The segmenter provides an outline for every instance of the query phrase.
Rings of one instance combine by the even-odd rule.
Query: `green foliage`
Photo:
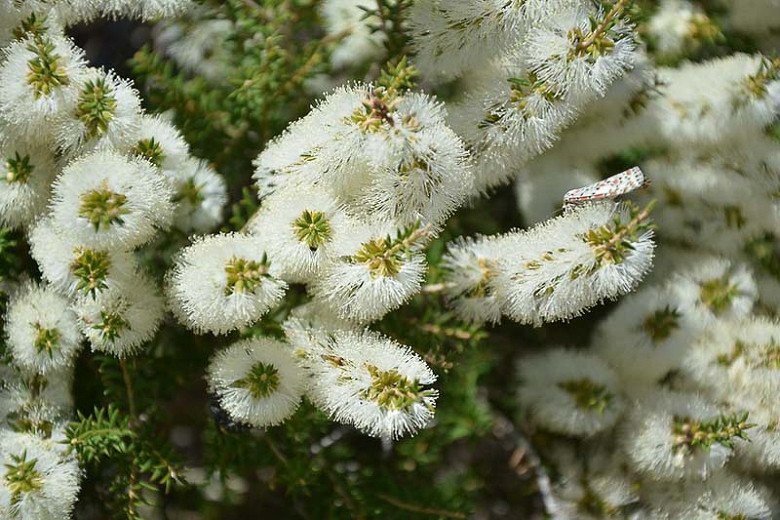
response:
[[[68,450],[75,452],[82,464],[88,467],[110,462],[113,475],[110,488],[110,499],[116,502],[124,517],[130,519],[143,519],[139,511],[140,506],[150,503],[150,494],[160,492],[169,493],[174,485],[184,485],[183,471],[172,450],[160,441],[129,415],[124,414],[116,407],[110,405],[104,408],[96,408],[89,417],[79,413],[77,420],[69,425],[66,431]]]
[[[719,415],[714,419],[706,421],[695,420],[683,417],[676,417],[674,421],[674,450],[688,450],[701,449],[708,452],[715,443],[730,449],[734,449],[734,443],[736,439],[748,440],[748,430],[756,425],[747,422],[749,416],[748,411],[729,415]]]

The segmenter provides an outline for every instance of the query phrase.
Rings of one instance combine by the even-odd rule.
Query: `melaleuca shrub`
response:
[[[705,2],[608,0],[384,0],[370,1],[0,0],[0,307],[0,517],[9,519],[122,518],[309,518],[771,518],[777,515],[780,336],[780,209],[780,63],[773,53],[780,22],[774,0]],[[132,28],[133,57],[105,58],[120,46],[92,30]]]

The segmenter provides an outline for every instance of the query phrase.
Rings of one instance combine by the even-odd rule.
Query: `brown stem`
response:
[[[467,331],[443,327],[433,324],[421,324],[415,321],[414,323],[418,325],[421,329],[435,335],[443,335],[445,336],[463,340],[471,340],[475,336]]]
[[[589,36],[578,43],[576,47],[577,51],[582,51],[590,47],[598,37],[602,36],[613,19],[621,13],[626,6],[631,0],[618,0],[618,1],[601,21],[594,31]]]
[[[655,200],[653,200],[635,217],[627,223],[625,227],[616,233],[606,242],[595,247],[594,250],[597,253],[608,251],[614,247],[624,239],[629,234],[633,232],[640,223],[647,219],[652,211],[655,204]]]
[[[386,494],[382,493],[378,493],[376,496],[381,499],[400,509],[412,512],[428,515],[448,518],[463,519],[469,518],[465,514],[456,512],[426,507],[415,504],[408,503]]]

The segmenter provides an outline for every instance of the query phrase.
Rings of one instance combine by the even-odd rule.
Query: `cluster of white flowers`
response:
[[[445,124],[443,107],[428,96],[389,85],[358,84],[337,89],[306,116],[269,144],[255,161],[257,182],[264,200],[243,233],[206,237],[183,251],[169,277],[169,297],[176,316],[183,324],[199,332],[224,333],[253,324],[280,301],[289,283],[303,283],[313,299],[305,314],[288,322],[288,349],[307,353],[296,358],[302,370],[283,370],[285,355],[293,364],[296,360],[280,346],[277,358],[264,360],[258,352],[259,372],[273,372],[274,387],[263,392],[236,391],[252,376],[250,362],[235,374],[236,352],[269,350],[261,344],[250,347],[241,343],[216,356],[209,372],[210,386],[231,419],[257,426],[274,425],[289,414],[273,407],[278,393],[285,403],[297,403],[302,387],[311,401],[334,418],[375,436],[394,438],[415,432],[430,422],[437,392],[424,388],[436,379],[425,363],[408,349],[363,328],[398,307],[421,289],[426,267],[422,249],[465,198],[473,180],[463,144]],[[227,384],[224,373],[234,374],[239,382]]]
[[[76,462],[60,442],[72,411],[70,390],[75,359],[86,338],[94,351],[104,351],[122,358],[135,353],[154,336],[164,316],[164,302],[155,283],[139,266],[134,253],[173,225],[183,232],[210,230],[218,224],[227,198],[225,182],[206,164],[192,157],[182,136],[166,119],[142,113],[140,98],[130,83],[110,71],[89,67],[83,53],[63,32],[68,25],[98,17],[134,16],[145,19],[174,14],[189,5],[189,1],[97,2],[90,0],[8,2],[0,2],[0,163],[5,168],[0,183],[0,224],[23,231],[44,280],[4,285],[11,295],[4,321],[4,334],[10,365],[1,367],[0,394],[0,518],[62,519],[69,516],[77,495],[80,471]]]
[[[777,471],[780,411],[775,403],[780,334],[778,282],[763,260],[774,250],[780,227],[776,190],[780,179],[779,146],[766,130],[780,115],[780,62],[760,55],[737,54],[698,63],[684,63],[678,68],[656,67],[648,60],[613,86],[563,133],[557,146],[523,166],[517,181],[518,202],[528,222],[542,221],[560,202],[560,191],[598,179],[598,164],[634,147],[645,152],[638,162],[652,182],[641,198],[656,201],[653,212],[659,243],[649,284],[621,301],[597,326],[586,350],[557,349],[520,360],[518,402],[532,428],[550,437],[550,449],[542,448],[561,476],[553,490],[565,518],[773,518],[778,514],[774,496],[760,481]],[[663,2],[643,27],[654,46],[652,58],[664,63],[693,51],[697,39],[710,37],[715,28],[698,7],[678,0]],[[747,2],[732,13],[755,9],[759,2]]]
[[[562,215],[528,230],[458,242],[451,247],[444,259],[446,293],[455,311],[465,320],[475,322],[498,322],[503,313],[519,323],[539,325],[546,322],[570,319],[606,299],[613,299],[634,289],[652,265],[654,246],[648,221],[650,208],[641,211],[612,202],[601,202],[567,208]]]
[[[613,82],[633,67],[638,60],[634,31],[622,12],[625,2],[619,2],[609,10],[595,7],[596,2],[572,0],[513,2],[480,1],[474,2],[448,2],[436,0],[424,0],[416,3],[410,21],[418,55],[418,65],[422,71],[444,79],[464,75],[468,83],[462,101],[452,107],[453,128],[463,137],[474,154],[475,164],[475,192],[483,192],[511,180],[518,167],[551,146],[562,130],[572,123],[585,106],[602,96]]]
[[[545,149],[585,104],[605,93],[609,85],[635,65],[634,35],[619,6],[610,11],[594,9],[590,2],[568,1],[500,8],[496,2],[477,2],[479,7],[420,0],[407,19],[419,52],[415,62],[427,79],[449,79],[490,54],[488,76],[448,118],[465,138],[465,144],[447,124],[448,115],[442,104],[427,95],[406,89],[409,71],[401,65],[375,84],[357,83],[334,89],[305,116],[268,144],[255,161],[255,176],[263,205],[241,234],[206,237],[183,251],[169,277],[169,300],[179,321],[195,331],[222,334],[253,324],[278,303],[288,284],[304,284],[312,299],[304,314],[287,323],[287,342],[298,352],[310,400],[337,421],[352,424],[371,435],[394,438],[417,431],[431,419],[437,392],[426,388],[436,377],[413,352],[364,328],[400,306],[422,288],[426,270],[424,247],[465,199],[508,179],[512,168]],[[522,323],[535,324],[574,317],[603,300],[612,299],[633,289],[651,266],[654,247],[646,210],[609,201],[569,208],[565,214],[531,231],[455,242],[445,260],[449,278],[443,285],[456,312],[467,321],[498,321],[503,313]],[[234,371],[236,346],[215,357],[209,373],[210,388],[233,420],[259,426],[275,424],[282,413],[257,411],[267,397],[245,391],[251,365],[247,362],[228,392],[222,374]],[[344,65],[340,51],[359,62],[379,42],[371,39],[371,16],[358,16],[364,5],[326,2],[322,7],[330,36],[346,33],[334,56],[334,66]]]
[[[530,229],[453,240],[442,259],[443,281],[427,291],[441,291],[456,315],[466,322],[496,324],[505,316],[524,326],[571,320],[594,306],[634,291],[656,262],[649,284],[618,303],[596,328],[586,349],[556,348],[520,360],[517,402],[525,420],[545,442],[543,455],[556,467],[556,500],[561,518],[772,518],[773,498],[756,477],[780,469],[780,409],[774,399],[780,389],[780,280],[764,266],[780,233],[780,149],[768,130],[780,117],[780,60],[745,53],[671,66],[720,37],[719,22],[753,35],[762,49],[779,25],[777,0],[725,1],[718,21],[687,0],[663,0],[639,30],[629,20],[628,0],[609,3],[586,0],[416,0],[405,19],[416,55],[410,60],[431,85],[455,80],[463,95],[449,105],[411,88],[413,69],[401,60],[373,82],[355,82],[334,89],[265,147],[252,164],[261,206],[240,232],[212,234],[227,198],[225,183],[206,163],[193,157],[178,130],[163,117],[144,114],[136,90],[113,72],[92,68],[62,27],[97,16],[133,16],[148,19],[180,12],[189,1],[0,0],[0,149],[7,173],[0,180],[0,224],[25,231],[44,281],[18,284],[9,303],[4,330],[12,366],[0,368],[0,517],[60,518],[75,501],[79,468],[55,443],[70,412],[72,365],[82,343],[124,359],[155,336],[167,306],[136,254],[171,228],[198,236],[175,257],[164,284],[168,308],[180,324],[198,334],[244,333],[289,300],[288,292],[306,293],[307,303],[272,315],[283,320],[284,339],[251,336],[216,352],[205,374],[212,399],[234,422],[259,428],[277,425],[292,417],[304,397],[335,421],[384,440],[413,435],[432,422],[438,396],[434,371],[411,348],[368,328],[422,291],[428,266],[425,249],[463,203],[515,178],[519,205]],[[204,7],[159,29],[156,42],[186,71],[219,83],[226,60],[220,45],[234,28]],[[383,39],[369,1],[325,0],[320,7],[335,69],[359,68],[382,54]],[[652,182],[641,202],[590,199],[561,207],[562,192],[601,179],[603,165],[626,161],[619,153],[632,149]],[[662,245],[656,249],[652,211]]]

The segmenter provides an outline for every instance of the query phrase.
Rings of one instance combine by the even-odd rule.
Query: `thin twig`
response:
[[[127,395],[129,411],[130,415],[134,418],[136,417],[136,411],[133,387],[128,370],[127,369],[126,362],[125,358],[120,360],[120,365],[122,372]]]
[[[514,425],[508,418],[496,411],[494,434],[499,440],[506,440],[512,455],[509,461],[509,466],[522,476],[531,468],[534,472],[538,490],[541,496],[547,514],[554,518],[560,518],[557,500],[553,494],[551,481],[538,455],[530,442]],[[519,469],[518,467],[522,459],[526,460],[528,464],[525,468]]]
[[[376,496],[381,499],[400,509],[417,513],[448,518],[465,519],[468,517],[462,513],[426,507],[405,502],[384,493],[378,493]]]

